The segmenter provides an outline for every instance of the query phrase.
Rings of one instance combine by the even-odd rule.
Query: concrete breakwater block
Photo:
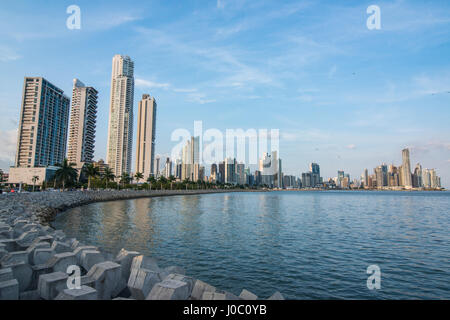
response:
[[[204,292],[202,298],[202,300],[240,300],[240,298],[233,294],[229,292],[225,291],[217,291],[215,292]]]
[[[163,280],[158,272],[151,270],[143,268],[138,269],[134,268],[131,272],[128,282],[128,288],[130,291],[132,297],[137,300],[144,300],[150,292],[155,285]]]
[[[34,252],[38,249],[50,249],[50,244],[47,242],[33,242],[33,244],[29,246],[26,250],[28,257],[28,263],[29,263],[33,265],[35,264],[34,261]]]
[[[53,300],[59,293],[61,291],[67,288],[67,284],[68,274],[61,272],[52,272],[54,273],[44,274],[39,277],[38,286],[38,291],[41,298],[47,300]]]
[[[54,300],[96,300],[97,298],[97,292],[94,288],[87,286],[81,286],[81,288],[79,289],[65,289],[56,296]]]
[[[276,292],[269,298],[267,299],[270,300],[285,300],[285,299],[281,293],[277,291],[278,292]]]
[[[22,261],[28,263],[28,252],[26,251],[13,251],[15,252],[10,252],[3,256],[0,260],[0,265],[6,264],[9,263],[20,262]]]
[[[71,246],[63,242],[59,241],[53,241],[51,248],[57,253],[72,252]]]
[[[21,234],[16,240],[16,244],[23,249],[24,249],[30,246],[35,239],[39,236],[39,232],[37,230],[33,229],[34,230],[27,231]]]
[[[122,278],[128,282],[130,275],[132,262],[134,258],[135,257],[140,255],[140,253],[136,251],[128,251],[122,248],[117,255],[115,259],[115,262],[121,265],[122,273]]]
[[[215,292],[216,290],[216,288],[200,280],[196,280],[191,294],[191,299],[196,300],[201,300],[204,292]]]
[[[186,300],[190,297],[189,287],[187,283],[182,281],[174,280],[165,280],[159,283],[154,286],[149,294],[146,298],[146,300]]]
[[[188,299],[191,295],[194,285],[195,280],[191,277],[188,277],[181,274],[169,274],[162,282],[156,283],[147,297],[146,300],[184,300]]]
[[[69,265],[76,265],[77,262],[75,254],[71,252],[65,252],[63,253],[56,254],[49,259],[47,263],[47,267],[52,269],[54,273],[55,272],[59,271],[62,272],[66,272]]]
[[[81,266],[87,271],[88,271],[96,264],[102,262],[106,261],[105,260],[103,256],[99,251],[95,250],[84,250],[81,255],[80,258]]]
[[[125,288],[120,280],[121,280],[121,266],[118,264],[110,261],[106,261],[94,265],[89,271],[85,277],[82,277],[82,284],[92,285],[97,291],[97,299],[102,300],[109,300]]]
[[[32,263],[35,265],[37,265],[46,264],[55,254],[55,252],[50,248],[38,248],[40,249],[35,249],[33,253]]]
[[[78,246],[73,252],[76,256],[78,266],[79,265],[81,265],[81,256],[83,252],[84,251],[91,250],[95,251],[99,249],[98,248],[94,246]]]
[[[132,261],[131,269],[138,269],[142,268],[150,270],[157,272],[160,272],[160,268],[158,266],[156,259],[147,256],[141,255],[134,257]]]
[[[0,282],[8,280],[12,280],[13,279],[13,275],[12,270],[11,268],[3,268],[1,269],[0,270]]]
[[[17,262],[14,262],[2,265],[2,267],[11,269],[13,274],[13,278],[17,280],[19,284],[19,291],[21,292],[25,291],[28,287],[31,281],[32,277],[32,269],[31,267],[28,263],[21,261]]]
[[[17,280],[15,279],[11,279],[13,280],[8,280],[0,282],[0,300],[18,300],[19,298],[19,284]]]
[[[249,291],[245,289],[244,288],[238,297],[244,300],[257,300],[258,298],[258,296]]]

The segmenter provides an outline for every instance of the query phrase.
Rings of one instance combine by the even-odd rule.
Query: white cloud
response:
[[[189,93],[187,99],[188,102],[193,102],[201,104],[205,104],[210,103],[217,101],[214,99],[206,99],[206,95],[202,93]]]
[[[160,83],[149,80],[147,80],[140,78],[136,78],[135,80],[135,84],[137,87],[146,88],[158,88],[167,89],[171,86],[170,85],[169,83]]]
[[[15,52],[15,51],[8,47],[4,46],[0,46],[0,62],[6,62],[18,60],[22,57]]]
[[[354,144],[350,144],[346,146],[346,148],[352,150],[356,149],[356,145]]]

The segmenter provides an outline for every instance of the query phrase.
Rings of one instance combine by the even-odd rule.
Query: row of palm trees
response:
[[[87,186],[88,190],[91,189],[92,183],[95,180],[98,187],[99,178],[105,188],[110,187],[110,182],[115,180],[116,177],[110,168],[106,167],[103,173],[100,174],[100,169],[92,164],[88,164],[83,167],[80,177],[83,176],[87,177]],[[62,164],[57,164],[58,169],[55,173],[54,181],[53,181],[55,189],[58,181],[64,190],[68,184],[69,185],[76,184],[79,176],[74,163],[71,163],[65,158]],[[151,190],[153,186],[158,186],[162,189],[170,183],[170,189],[172,189],[176,179],[173,175],[167,178],[162,176],[156,179],[152,175],[146,179],[146,184],[142,186]],[[119,183],[117,183],[117,188],[119,188],[121,184],[123,188],[130,185],[135,180],[137,184],[144,179],[143,173],[139,172],[131,176],[127,173],[123,173],[119,178]],[[177,188],[183,187],[187,189],[194,189],[194,185],[197,189],[202,188],[207,188],[218,187],[217,185],[208,183],[201,181],[193,182],[187,179],[177,184]],[[40,179],[36,175],[33,179],[33,192],[36,182]],[[221,187],[229,187],[227,186],[218,186]]]

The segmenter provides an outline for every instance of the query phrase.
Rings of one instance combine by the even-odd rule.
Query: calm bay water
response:
[[[96,203],[73,209],[59,215],[53,224],[57,228],[63,229],[68,236],[75,237],[84,243],[95,245],[115,254],[122,248],[139,251],[157,258],[162,266],[177,265],[186,269],[187,274],[238,295],[244,287],[265,299],[278,290],[291,299],[450,299],[450,192],[313,192],[279,192],[237,193],[179,196]],[[366,285],[367,277],[366,268],[374,263],[381,268],[381,290],[369,290]]]

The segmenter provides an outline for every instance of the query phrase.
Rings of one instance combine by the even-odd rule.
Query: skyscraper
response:
[[[70,103],[70,99],[64,94],[63,90],[60,89],[41,77],[25,77],[24,81],[22,103],[19,124],[17,144],[17,149],[15,161],[15,167],[44,167],[63,162],[66,152],[66,148]]]
[[[410,156],[409,149],[406,148],[402,150],[402,177],[402,185],[405,187],[412,187],[411,171],[410,160]]]
[[[92,163],[94,154],[95,135],[96,129],[97,105],[97,90],[91,87],[86,87],[82,82],[77,79],[73,79],[73,87],[71,111],[68,148],[67,158],[70,163],[75,163],[77,168],[82,168],[84,163]]]
[[[148,94],[144,94],[141,101],[139,103],[138,111],[137,134],[136,157],[136,172],[141,172],[146,179],[150,176],[154,176],[158,172],[154,172],[155,142],[155,135],[156,117],[157,105],[155,99]]]
[[[194,181],[194,172],[197,179],[199,175],[199,137],[191,137],[191,139],[187,141],[185,145],[182,150],[182,180],[187,179]],[[195,167],[197,164],[197,168]]]
[[[128,56],[114,55],[112,62],[111,90],[107,150],[107,163],[112,170],[116,177],[120,177],[124,173],[130,173],[131,169],[133,122],[133,107],[134,85],[134,63]]]

